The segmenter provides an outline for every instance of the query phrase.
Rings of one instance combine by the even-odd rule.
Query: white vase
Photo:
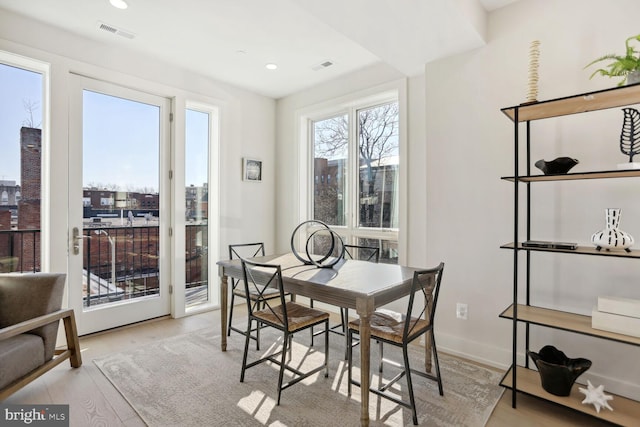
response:
[[[608,250],[615,249],[622,249],[628,252],[631,250],[627,249],[634,244],[634,238],[627,233],[619,229],[620,217],[621,210],[617,208],[608,208],[606,211],[606,228],[593,234],[591,237],[591,242],[595,245],[597,250],[604,248]]]

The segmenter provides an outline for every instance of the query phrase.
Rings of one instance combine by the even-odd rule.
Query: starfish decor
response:
[[[595,388],[588,379],[588,388],[586,389],[579,386],[579,391],[585,395],[585,398],[582,402],[582,404],[593,404],[595,407],[597,412],[599,413],[602,406],[612,411],[614,410],[607,402],[608,400],[612,400],[613,396],[604,394],[604,385],[597,386],[599,387]]]

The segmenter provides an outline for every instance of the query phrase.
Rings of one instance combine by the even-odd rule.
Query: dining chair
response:
[[[412,281],[411,290],[406,313],[399,313],[384,309],[376,310],[371,317],[371,338],[379,341],[380,357],[379,369],[380,375],[378,387],[370,387],[371,392],[411,409],[414,426],[418,424],[412,378],[411,373],[433,380],[437,381],[439,393],[443,397],[443,391],[434,333],[434,320],[437,301],[444,267],[444,263],[440,263],[437,267],[415,272]],[[425,334],[429,334],[435,370],[435,375],[411,368],[409,362],[409,343]],[[402,348],[403,358],[403,366],[384,358],[383,347],[385,343]],[[383,362],[402,367],[402,371],[384,385],[382,376],[383,368]],[[389,392],[390,387],[406,375],[407,389],[409,396],[409,401],[403,400],[401,395]],[[348,345],[348,394],[350,397],[352,383],[360,387],[360,383],[352,379],[353,356],[352,345]],[[353,334],[359,334],[360,328],[360,319],[349,322],[348,327],[348,338],[350,344]],[[416,295],[422,295],[421,302],[416,302]],[[417,316],[413,315],[415,309],[420,312]]]
[[[377,263],[379,262],[380,254],[380,250],[378,247],[359,245],[354,245],[344,244],[344,259],[360,260]],[[345,336],[346,344],[344,345],[348,346],[350,342],[347,338],[347,326],[349,313],[348,308],[340,307],[341,323],[336,325],[330,326],[330,332],[343,336]],[[311,344],[313,347],[313,337],[323,332],[319,331],[314,333],[312,328],[312,340]],[[314,304],[313,300],[310,300],[310,307],[313,308]],[[347,351],[345,346],[345,361],[347,358]]]
[[[280,366],[277,393],[277,405],[280,405],[281,391],[324,369],[326,378],[328,374],[329,340],[328,325],[329,313],[319,310],[303,306],[292,301],[285,301],[286,294],[283,287],[281,266],[277,265],[258,263],[243,259],[242,263],[245,291],[247,295],[256,295],[255,299],[246,299],[247,303],[249,320],[245,337],[245,344],[240,382],[244,382],[245,370],[263,362],[270,361]],[[294,333],[324,323],[325,343],[324,364],[305,373],[286,363],[286,356],[287,352],[291,353],[292,338]],[[267,325],[283,332],[282,349],[278,352],[261,357],[251,363],[247,363],[251,329],[253,321]],[[293,373],[293,378],[283,385],[284,373],[285,369]],[[270,296],[272,290],[276,290],[279,298],[275,299]],[[281,355],[280,360],[276,357]]]
[[[264,242],[257,242],[255,243],[233,244],[229,245],[229,259],[238,259],[251,258],[265,255]],[[246,300],[247,296],[244,286],[239,285],[242,281],[237,279],[231,278],[231,284],[232,288],[231,297],[231,302],[229,314],[227,335],[230,336],[232,330],[242,334],[246,334],[246,331],[232,325],[234,306],[236,296]],[[260,332],[261,324],[258,322],[255,329],[250,331],[251,333],[255,332],[255,336],[251,334],[251,338],[256,341],[256,349],[259,350],[260,338]],[[264,297],[276,299],[279,298],[278,290],[273,289],[265,293]],[[257,295],[249,295],[249,299],[255,299]]]

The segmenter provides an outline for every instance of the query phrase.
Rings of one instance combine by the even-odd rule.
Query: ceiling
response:
[[[518,0],[207,0],[126,0],[130,6],[125,10],[116,9],[106,0],[0,0],[0,8],[40,21],[86,38],[132,50],[198,73],[269,97],[280,98],[339,76],[379,62],[385,62],[407,76],[416,75],[424,70],[424,64],[436,59],[483,46],[486,13]],[[266,70],[266,63],[277,63],[277,70]],[[112,31],[98,28],[105,23]],[[319,65],[327,62],[332,63],[327,68]]]

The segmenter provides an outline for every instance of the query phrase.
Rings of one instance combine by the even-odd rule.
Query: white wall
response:
[[[582,70],[591,60],[609,52],[623,52],[625,38],[636,34],[640,3],[633,0],[603,2],[596,0],[524,0],[489,14],[487,46],[425,65],[425,75],[408,78],[408,178],[407,265],[430,266],[441,260],[446,264],[437,317],[437,333],[439,349],[505,368],[511,363],[511,322],[497,317],[512,301],[512,252],[498,247],[513,240],[513,185],[499,178],[513,174],[513,125],[499,110],[526,101],[530,41],[541,40],[539,101],[613,86],[618,82],[603,78],[588,79],[592,70]],[[617,181],[607,182],[583,181],[559,184],[541,184],[533,188],[533,238],[574,241],[587,245],[592,233],[604,227],[604,208],[617,206],[623,209],[621,229],[640,237],[640,203],[637,198],[637,181]],[[635,261],[596,257],[539,255],[534,258],[532,303],[589,315],[598,295],[616,295],[640,298]],[[277,250],[288,250],[288,236],[299,220],[298,180],[299,154],[296,113],[310,106],[396,80],[399,74],[382,64],[283,99],[277,102],[277,157],[280,163],[277,179]],[[574,170],[606,170],[626,161],[617,148],[623,113],[613,110],[533,123],[532,161],[563,156],[577,157],[581,163]],[[587,357],[594,363],[582,379],[605,385],[605,390],[640,399],[639,348],[537,327],[532,334],[532,350],[551,343],[571,357]],[[469,304],[469,321],[455,318],[456,302]]]
[[[533,39],[541,40],[539,101],[616,86],[617,81],[600,77],[589,80],[592,69],[582,69],[592,60],[607,53],[624,53],[624,39],[638,33],[637,18],[640,14],[640,3],[632,0],[602,1],[566,0],[562,1],[524,0],[489,14],[488,42],[485,47],[426,65],[427,259],[442,259],[447,263],[438,314],[439,343],[450,350],[470,355],[493,364],[506,365],[510,362],[511,322],[497,317],[512,301],[512,252],[499,249],[500,245],[513,240],[513,184],[500,180],[501,176],[513,175],[513,125],[499,110],[526,101],[529,44]],[[591,234],[604,227],[604,208],[622,207],[621,229],[640,237],[640,206],[637,180],[608,182],[585,181],[532,185],[532,237],[537,239],[573,241],[588,245]],[[560,256],[540,254],[532,257],[532,304],[589,314],[599,294],[640,298],[638,264],[630,260],[570,255]],[[616,169],[616,164],[627,161],[617,148],[623,113],[618,108],[608,111],[548,120],[532,123],[532,161],[567,156],[578,158],[580,162],[575,171]],[[537,327],[533,334],[531,349],[537,350],[546,344],[553,344],[571,357],[585,357],[593,361],[593,366],[581,379],[604,385],[606,390],[640,397],[639,348]],[[469,303],[469,321],[455,319],[455,302]]]
[[[66,193],[67,189],[68,111],[68,87],[71,71],[171,98],[176,110],[174,126],[176,145],[184,145],[184,125],[182,113],[187,100],[213,104],[220,107],[220,227],[220,240],[216,242],[220,256],[227,256],[227,244],[249,241],[264,241],[268,247],[274,247],[275,199],[275,100],[234,87],[121,48],[116,49],[5,11],[0,11],[0,49],[51,64],[51,125],[52,159],[51,175],[57,178],[53,180],[54,207],[52,219],[52,248],[66,247],[67,219]],[[264,161],[263,182],[258,184],[243,182],[241,178],[241,161],[243,156],[257,157]],[[52,269],[62,271],[66,269],[66,252],[53,250]]]

